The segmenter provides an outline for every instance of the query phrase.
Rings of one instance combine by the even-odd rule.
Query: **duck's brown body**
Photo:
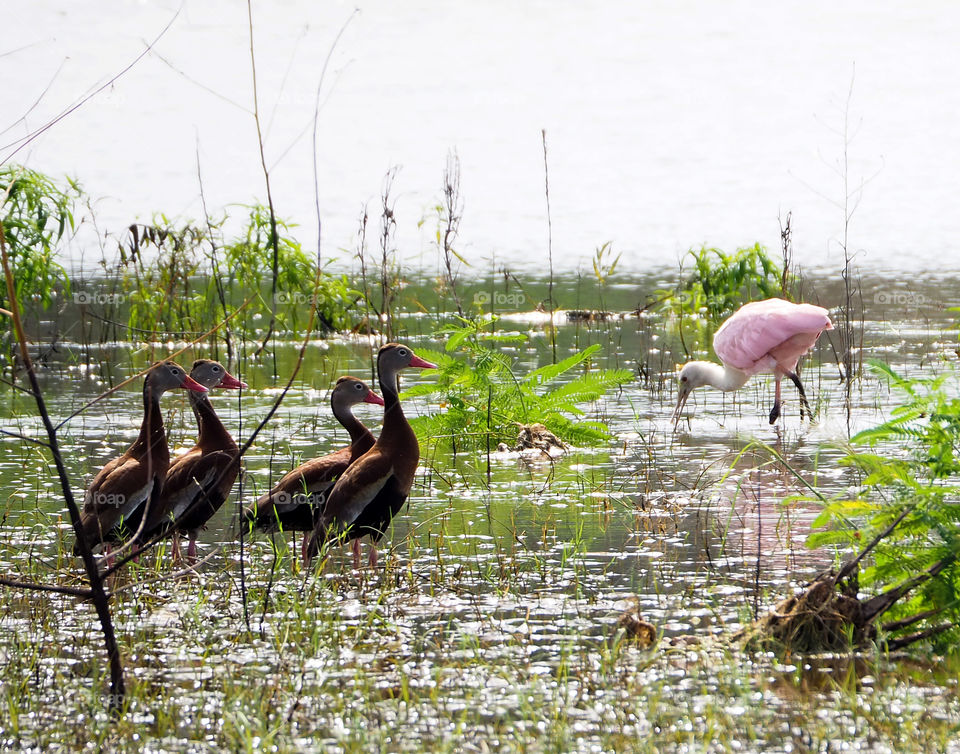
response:
[[[203,387],[191,380],[179,366],[166,361],[149,372],[143,387],[144,417],[137,440],[123,455],[106,464],[97,474],[86,491],[81,516],[82,536],[88,547],[95,550],[104,545],[126,539],[138,531],[143,518],[159,495],[170,465],[169,453],[159,401],[162,394],[171,388],[182,387],[197,391],[206,391]],[[73,547],[76,555],[79,551],[79,542]]]
[[[383,405],[383,400],[377,396],[361,381],[351,377],[340,377],[331,395],[331,403],[334,416],[348,432],[351,439],[350,445],[325,456],[308,461],[284,475],[270,491],[262,496],[244,512],[246,521],[253,523],[254,528],[264,532],[283,531],[312,531],[324,506],[326,496],[336,481],[352,463],[372,448],[376,437],[352,414],[352,406],[364,402]]]
[[[402,508],[412,487],[419,458],[419,446],[416,436],[405,417],[398,396],[398,373],[406,367],[435,368],[430,363],[418,358],[408,347],[398,344],[388,344],[381,348],[378,357],[378,374],[385,405],[383,430],[370,450],[351,465],[335,483],[307,546],[308,557],[316,556],[324,542],[337,538],[353,540],[369,534],[374,545],[371,555],[371,564],[376,562],[375,545],[382,537],[394,515]]]
[[[190,539],[188,557],[195,557],[196,532],[205,526],[226,500],[239,472],[239,448],[219,418],[206,394],[191,395],[191,403],[198,425],[198,442],[191,450],[174,460],[167,473],[161,494],[151,507],[141,538],[146,541],[158,535],[187,532]],[[235,379],[217,362],[198,359],[191,371],[191,377],[207,388],[245,388],[245,384]]]

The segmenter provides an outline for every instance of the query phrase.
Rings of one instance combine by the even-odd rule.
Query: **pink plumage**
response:
[[[799,359],[811,349],[822,332],[833,328],[826,309],[807,303],[796,304],[780,299],[769,299],[746,304],[722,324],[715,334],[713,342],[714,351],[723,363],[751,375],[764,372],[794,373]]]
[[[822,332],[833,328],[826,309],[810,304],[795,304],[779,298],[746,304],[725,321],[715,334],[713,342],[714,350],[722,362],[722,366],[706,361],[691,361],[680,370],[677,402],[673,415],[674,425],[678,424],[683,409],[692,391],[702,385],[709,385],[726,392],[739,389],[755,374],[767,372],[774,374],[775,384],[774,403],[769,415],[771,425],[781,416],[781,379],[786,376],[796,385],[801,401],[801,419],[805,408],[811,419],[813,415],[797,370],[798,360],[811,349]]]

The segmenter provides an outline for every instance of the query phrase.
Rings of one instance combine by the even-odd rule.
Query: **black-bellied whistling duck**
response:
[[[187,532],[189,537],[188,560],[192,562],[196,557],[196,534],[220,508],[228,496],[239,471],[239,449],[212,407],[208,393],[191,393],[190,401],[198,426],[198,443],[188,452],[174,460],[168,470],[160,496],[152,506],[141,536],[145,542],[158,534],[173,533],[175,559],[179,554],[179,532]],[[242,389],[248,386],[229,374],[225,368],[216,361],[201,359],[195,361],[191,369],[190,377],[206,388]]]
[[[159,494],[170,463],[168,448],[159,401],[165,391],[178,388],[205,393],[207,389],[195,381],[180,367],[172,362],[163,362],[151,369],[145,377],[143,389],[144,417],[138,438],[124,454],[106,464],[95,477],[86,491],[81,516],[82,536],[91,550],[123,539],[123,528],[129,534],[135,534],[146,511]],[[74,548],[75,555],[79,552],[77,543]]]
[[[375,437],[352,412],[353,406],[364,402],[384,406],[384,400],[373,392],[364,382],[353,377],[345,376],[339,378],[331,394],[332,414],[349,433],[351,444],[332,453],[306,462],[284,475],[273,488],[244,511],[245,520],[259,530],[267,533],[279,530],[312,532],[323,507],[324,499],[338,477],[358,458],[367,452],[375,444]],[[304,536],[304,547],[307,540]]]
[[[381,347],[377,358],[378,377],[385,405],[382,432],[372,448],[352,464],[337,481],[328,496],[323,512],[317,522],[307,546],[307,557],[314,557],[326,541],[343,537],[354,541],[354,561],[359,565],[359,538],[368,534],[371,539],[370,564],[375,567],[377,559],[376,546],[394,515],[401,509],[411,489],[419,459],[419,446],[416,436],[405,417],[399,399],[399,372],[408,367],[434,369],[435,365],[416,356],[410,348],[402,344],[390,343]]]

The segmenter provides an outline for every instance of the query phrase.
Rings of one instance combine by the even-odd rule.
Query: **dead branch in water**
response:
[[[927,610],[908,617],[877,626],[878,619],[913,589],[939,574],[957,559],[956,553],[944,557],[920,573],[870,598],[860,599],[858,579],[859,565],[863,558],[896,528],[913,509],[907,508],[856,557],[836,571],[832,569],[821,574],[801,592],[783,601],[773,610],[734,637],[748,646],[773,647],[799,653],[834,652],[863,648],[880,639],[888,651],[900,649],[953,628],[957,623],[949,621],[910,634],[887,638],[886,635],[936,617],[942,610]]]

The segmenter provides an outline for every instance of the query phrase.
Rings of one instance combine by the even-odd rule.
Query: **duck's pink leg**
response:
[[[356,537],[352,542],[353,563],[356,570],[360,569],[361,548],[360,539]]]
[[[192,531],[189,534],[188,550],[187,554],[188,564],[193,565],[196,560],[196,533]]]
[[[181,551],[179,538],[179,534],[175,531],[172,536],[171,558],[174,564],[178,564],[181,559]]]
[[[369,556],[369,564],[372,569],[376,568],[378,560],[378,555],[377,546],[375,542],[371,542],[370,547]]]

